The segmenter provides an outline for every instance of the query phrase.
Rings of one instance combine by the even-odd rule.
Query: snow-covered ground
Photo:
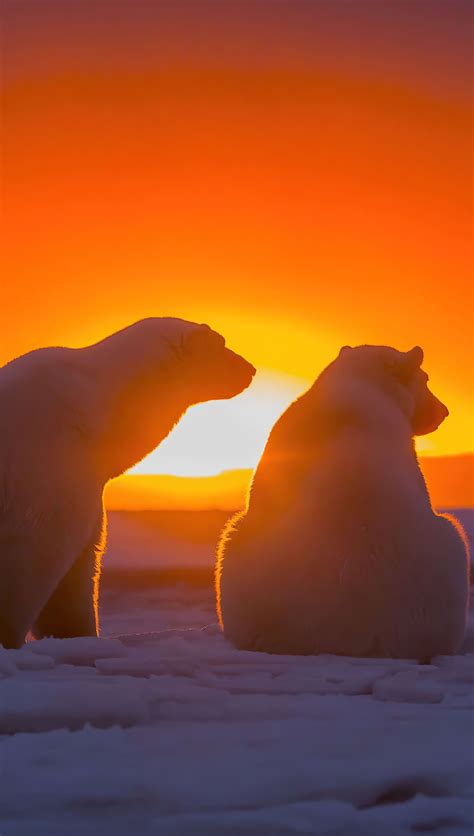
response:
[[[180,535],[185,520],[117,515],[111,519],[110,549],[105,568],[102,601],[103,634],[119,638],[52,640],[31,643],[19,651],[0,651],[0,836],[120,836],[131,833],[181,836],[313,834],[320,836],[387,836],[422,833],[473,835],[474,823],[474,655],[474,620],[462,656],[437,658],[427,667],[408,661],[362,660],[333,657],[281,657],[236,651],[225,643],[214,622],[210,560],[218,515]],[[463,522],[472,528],[474,512],[464,512]]]

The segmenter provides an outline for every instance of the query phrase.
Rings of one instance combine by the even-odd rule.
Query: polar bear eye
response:
[[[399,383],[408,384],[413,375],[413,371],[410,366],[396,358],[389,358],[385,364],[385,371],[391,378],[395,378]]]
[[[395,359],[391,359],[385,362],[385,369],[389,372],[395,374],[399,371],[399,365]]]
[[[416,376],[417,370],[410,365],[402,362],[403,363],[396,364],[395,373],[398,380],[403,384],[409,384],[414,381]]]
[[[169,339],[166,341],[167,347],[170,352],[174,354],[177,359],[182,359],[185,355],[185,338],[181,334],[178,340],[173,340]]]

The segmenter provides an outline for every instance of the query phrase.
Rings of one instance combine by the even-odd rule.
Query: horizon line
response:
[[[108,482],[105,492],[105,506],[110,510],[215,510],[236,511],[245,507],[249,487],[255,468],[234,468],[210,474],[184,476],[170,473],[126,473]],[[432,455],[419,456],[420,465],[434,507],[446,508],[474,507],[474,451],[460,454]]]

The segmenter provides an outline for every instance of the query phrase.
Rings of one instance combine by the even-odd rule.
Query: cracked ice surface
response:
[[[143,836],[282,836],[289,833],[322,836],[395,836],[422,833],[472,836],[474,824],[474,623],[472,619],[462,656],[436,658],[425,667],[408,660],[355,659],[338,657],[286,657],[237,651],[227,644],[212,621],[212,590],[184,584],[152,589],[147,585],[104,587],[103,633],[127,633],[114,638],[46,639],[13,651],[0,650],[0,836],[125,836],[134,831]]]
[[[2,836],[65,836],[69,834],[126,834],[135,826],[142,834],[334,834],[471,833],[474,820],[473,779],[473,656],[438,657],[427,667],[408,661],[315,657],[281,657],[235,651],[226,643],[215,626],[202,629],[175,630],[111,639],[42,640],[17,651],[0,652],[1,809]]]

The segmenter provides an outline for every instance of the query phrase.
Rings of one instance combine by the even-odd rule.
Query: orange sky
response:
[[[404,350],[421,343],[434,389],[448,405],[452,415],[422,449],[435,455],[474,450],[471,409],[473,378],[470,81],[469,2],[423,0],[356,2],[158,2],[11,0],[3,5],[5,40],[4,189],[7,241],[1,298],[0,363],[41,344],[85,345],[145,315],[174,315],[210,323],[261,370],[256,391],[232,411],[210,408],[207,437],[197,417],[171,444],[171,451],[154,454],[140,470],[194,474],[253,464],[276,414],[331,360],[343,343],[384,342]],[[240,432],[236,461],[228,454],[229,414]],[[215,439],[223,451],[212,458]]]

